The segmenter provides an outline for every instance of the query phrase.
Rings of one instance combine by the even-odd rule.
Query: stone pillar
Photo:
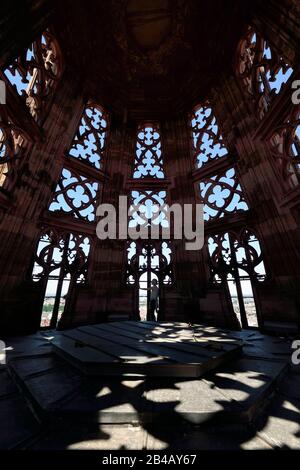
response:
[[[197,251],[187,251],[185,248],[185,240],[174,240],[172,244],[174,279],[175,283],[172,289],[166,289],[165,310],[165,316],[167,320],[169,319],[181,321],[186,320],[199,319],[199,298],[204,287],[205,280],[203,266],[203,258],[201,252]],[[184,204],[190,204],[195,205],[196,201],[194,190],[191,179],[190,139],[187,127],[187,121],[185,116],[181,116],[180,118],[166,121],[161,124],[161,130],[165,173],[170,183],[167,194],[168,205],[176,203],[183,208]]]
[[[132,286],[126,285],[127,244],[127,240],[98,240],[97,238],[95,251],[94,274],[94,284],[96,293],[96,297],[94,305],[97,312],[101,315],[117,314],[123,315],[133,318],[135,317],[134,306],[134,290]],[[135,130],[131,123],[126,121],[126,115],[123,122],[114,115],[112,119],[109,140],[109,148],[107,162],[107,170],[109,177],[104,187],[103,198],[103,203],[107,203],[112,204],[116,209],[118,222],[119,210],[119,196],[128,196],[128,190],[126,186],[127,177],[130,176],[130,169],[133,162],[135,149]]]

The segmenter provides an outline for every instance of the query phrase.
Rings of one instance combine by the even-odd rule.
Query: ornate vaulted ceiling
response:
[[[254,7],[255,1],[245,0],[98,0],[81,1],[67,0],[62,2],[57,0],[54,16],[54,25],[61,45],[68,69],[82,81],[82,85],[87,95],[99,101],[109,108],[121,113],[125,111],[134,118],[142,119],[171,114],[181,110],[188,109],[208,93],[211,86],[221,73],[230,69],[238,41]]]

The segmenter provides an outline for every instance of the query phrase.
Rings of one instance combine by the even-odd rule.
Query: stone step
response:
[[[287,369],[287,363],[246,357],[233,360],[216,371],[197,379],[153,377],[134,379],[111,377],[92,377],[86,376],[66,362],[53,354],[13,358],[9,363],[10,370],[39,413],[52,419],[64,418],[74,422],[118,424],[186,422],[199,425],[211,420],[223,422],[249,422],[255,417],[277,386]]]
[[[20,448],[40,433],[40,425],[38,421],[14,382],[11,377],[6,368],[0,368],[0,375],[0,450],[15,449]]]
[[[163,338],[157,335],[149,337],[148,331],[127,324],[131,322],[124,322],[107,325],[87,326],[68,331],[53,340],[54,351],[85,374],[104,376],[121,376],[142,377],[140,376],[198,377],[241,354],[241,345],[237,343],[232,344],[203,341],[195,342],[190,334],[190,342],[180,341],[181,336],[174,327],[171,331],[177,338]],[[160,332],[161,328],[155,327]]]

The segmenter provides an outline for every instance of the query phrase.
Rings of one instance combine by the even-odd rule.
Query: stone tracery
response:
[[[68,153],[70,157],[77,158],[89,164],[97,169],[101,169],[103,165],[105,147],[108,129],[108,118],[103,110],[98,106],[91,103],[85,108],[79,125],[71,146]]]
[[[12,62],[4,72],[5,76],[14,87],[19,95],[23,98],[30,113],[35,120],[40,123],[45,113],[47,104],[62,73],[62,67],[60,51],[57,41],[48,28],[42,35],[33,42],[31,46]]]
[[[204,165],[213,160],[227,155],[228,151],[225,145],[215,116],[209,102],[208,102],[196,108],[191,118],[192,135],[193,145],[193,151],[195,158],[195,166],[201,169]]]
[[[277,54],[264,38],[257,32],[253,28],[249,27],[244,37],[239,44],[237,63],[237,74],[250,97],[252,98],[253,107],[259,119],[262,119],[268,110],[275,97],[279,94],[283,86],[292,74],[293,70],[283,56]]]
[[[24,131],[15,125],[4,108],[1,109],[0,124],[0,187],[8,190],[13,187],[13,184],[17,176],[17,165],[19,160],[23,158],[28,150],[30,139],[26,136]]]

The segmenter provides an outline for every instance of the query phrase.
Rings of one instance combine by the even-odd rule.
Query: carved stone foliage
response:
[[[216,219],[235,212],[248,210],[248,206],[244,198],[242,190],[237,178],[234,168],[230,168],[224,173],[204,178],[200,183],[200,194],[204,207],[204,220],[208,221],[212,219]]]
[[[136,148],[136,154],[134,163],[133,176],[135,178],[144,178],[148,177],[155,178],[164,178],[163,164],[160,133],[158,125],[148,124],[139,127],[137,135]]]
[[[63,168],[61,175],[52,200],[49,207],[49,210],[55,212],[60,211],[66,213],[71,213],[76,218],[77,218],[92,222],[95,220],[95,211],[99,187],[99,183],[91,180],[87,177],[80,175],[73,170]]]
[[[31,115],[39,123],[44,115],[46,106],[53,91],[61,75],[62,69],[61,56],[58,44],[51,32],[47,29],[41,36],[35,40],[33,44],[18,57],[15,60],[4,72],[5,76],[15,88],[20,96],[24,99]]]
[[[202,168],[207,163],[213,160],[227,155],[228,151],[225,145],[218,125],[209,102],[207,102],[202,105],[199,105],[194,111],[191,117],[192,141],[192,150],[194,158],[194,162],[196,168]]]
[[[29,139],[25,132],[13,123],[6,111],[5,106],[1,106],[0,109],[1,113],[0,114],[0,187],[9,190],[12,186],[17,176],[17,165],[19,160],[26,154],[29,144]]]
[[[98,106],[93,104],[89,104],[84,111],[76,133],[69,151],[69,156],[83,161],[97,169],[101,169],[103,165],[105,146],[108,128],[108,118],[105,112]]]
[[[271,146],[270,146],[276,167],[279,173],[280,180],[283,184],[284,189],[287,191],[299,185],[300,181],[300,106],[294,106],[286,120],[274,130],[270,140]]]
[[[244,229],[238,233],[231,232],[215,235],[208,238],[208,245],[210,256],[210,269],[213,282],[223,282],[231,275],[233,279],[237,276],[241,276],[243,272],[249,277],[251,281],[264,281],[266,274],[261,247],[259,241],[254,233],[248,229]]]
[[[293,70],[284,58],[273,50],[262,36],[249,27],[245,35],[240,42],[238,49],[236,72],[249,96],[251,97],[255,113],[259,119],[263,118],[273,100],[280,91],[291,75]]]
[[[69,275],[74,282],[79,283],[85,283],[88,264],[88,259],[90,248],[90,240],[86,235],[62,232],[57,229],[52,228],[44,231],[39,240],[35,257],[32,275],[33,280],[37,282],[43,279],[48,279],[49,276],[60,276],[63,269],[63,277]]]

